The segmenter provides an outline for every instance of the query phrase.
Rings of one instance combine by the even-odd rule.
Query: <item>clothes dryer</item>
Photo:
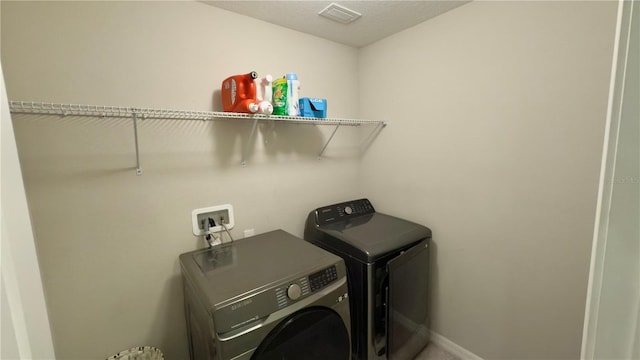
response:
[[[395,360],[412,360],[429,342],[429,266],[431,230],[424,226],[392,216],[376,212],[369,199],[360,199],[326,206],[311,211],[307,219],[304,235],[306,240],[343,258],[347,268],[351,309],[352,341],[353,359],[360,360],[390,359]]]
[[[184,293],[185,312],[187,323],[189,352],[192,360],[273,360],[277,359],[316,360],[350,360],[350,317],[345,265],[342,259],[282,230],[271,232],[239,240],[227,245],[180,254]]]

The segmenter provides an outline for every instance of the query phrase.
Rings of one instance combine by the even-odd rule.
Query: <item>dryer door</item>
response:
[[[388,334],[387,338],[389,359],[394,360],[411,360],[426,346],[429,339],[429,331],[428,327],[429,319],[429,240],[424,240],[388,262],[387,267],[389,275],[388,306]]]
[[[333,310],[323,307],[312,307],[303,309],[287,317],[270,332],[253,354],[251,360],[328,360],[348,360],[350,356],[350,341],[347,329],[341,317]]]

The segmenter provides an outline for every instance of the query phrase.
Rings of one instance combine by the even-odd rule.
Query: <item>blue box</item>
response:
[[[327,118],[327,100],[318,98],[299,98],[299,104],[300,112],[302,117]]]

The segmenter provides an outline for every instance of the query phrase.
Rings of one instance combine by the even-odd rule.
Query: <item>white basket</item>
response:
[[[144,346],[140,347],[136,347],[126,350],[122,351],[109,357],[105,360],[164,360],[163,353],[158,349],[154,347],[148,346]]]

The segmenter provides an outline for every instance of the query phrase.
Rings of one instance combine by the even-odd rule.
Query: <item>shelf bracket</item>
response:
[[[337,131],[340,126],[340,124],[338,124],[335,128],[327,141],[321,150],[318,155],[318,160],[320,160],[326,149],[329,144],[333,138]]]
[[[364,140],[361,145],[361,154],[363,154],[372,144],[377,137],[381,132],[384,127],[386,127],[387,123],[385,122],[381,122],[381,123],[376,125],[374,128]]]
[[[142,176],[142,169],[140,165],[139,150],[138,137],[137,120],[138,116],[136,112],[134,110],[132,113],[133,122],[134,136],[135,141],[136,163],[136,175],[140,176],[141,174]]]
[[[255,132],[258,123],[258,119],[256,118],[253,123],[251,131],[244,148],[243,151],[241,164],[242,168],[247,166],[246,160],[248,156],[249,147],[251,146]]]

